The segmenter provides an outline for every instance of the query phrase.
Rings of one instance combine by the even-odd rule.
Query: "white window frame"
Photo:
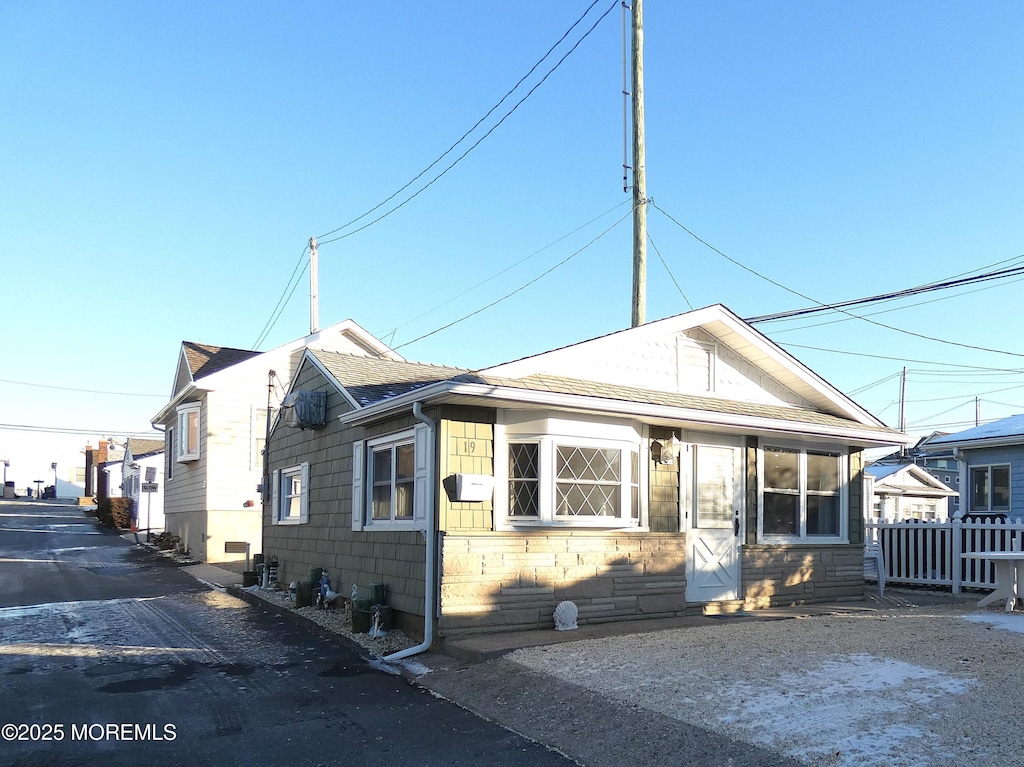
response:
[[[176,458],[178,462],[186,462],[197,461],[200,457],[201,429],[201,403],[192,403],[180,406],[177,410],[177,426],[176,430],[178,434]],[[191,431],[189,427],[189,422],[193,415],[195,416],[194,444],[190,444]]]
[[[309,463],[305,462],[299,465],[273,471],[273,495],[272,499],[273,517],[273,525],[292,525],[309,523]],[[295,478],[299,478],[300,488],[298,495],[289,492],[293,486],[292,482]],[[299,499],[298,514],[293,513],[294,507],[292,502],[295,498]]]
[[[496,527],[500,530],[512,530],[533,527],[547,527],[601,529],[645,529],[647,522],[647,473],[644,469],[649,458],[645,446],[645,430],[630,426],[581,423],[546,419],[557,429],[558,433],[539,433],[506,428],[501,423],[495,427],[495,488],[494,503]],[[557,459],[559,447],[578,447],[586,449],[615,450],[619,451],[619,516],[557,515],[558,486]],[[538,445],[538,487],[539,513],[535,516],[510,516],[509,449],[511,445],[529,443]],[[632,516],[632,499],[634,487],[637,491],[638,502],[637,517]],[[637,477],[632,474],[632,452],[637,454]],[[627,434],[636,434],[635,438],[623,438]]]
[[[990,464],[972,464],[967,467],[968,490],[970,509],[969,514],[977,513],[990,514],[1009,514],[1012,507],[1012,471],[1010,463],[994,463]],[[1005,469],[1007,474],[1007,502],[1005,506],[993,507],[993,475],[995,469]],[[986,485],[987,502],[984,508],[976,505],[974,475],[978,470],[987,472]]]
[[[434,505],[433,486],[434,446],[431,441],[433,433],[425,424],[418,424],[413,429],[377,438],[353,442],[352,481],[352,529],[358,531],[397,530],[425,530],[430,518],[428,511]],[[372,518],[373,476],[373,456],[375,451],[389,448],[394,452],[398,447],[412,445],[414,469],[412,488],[412,518],[400,518],[376,519]],[[392,483],[392,502],[395,496],[395,487]],[[396,467],[392,461],[392,479]]]
[[[758,541],[767,544],[784,544],[816,545],[849,542],[849,450],[844,446],[825,444],[801,444],[778,440],[762,443],[757,452],[758,515],[757,523]],[[769,534],[764,531],[765,469],[765,453],[774,449],[798,452],[798,529],[796,534]],[[833,454],[837,456],[838,467],[839,535],[807,535],[807,458],[808,454]]]

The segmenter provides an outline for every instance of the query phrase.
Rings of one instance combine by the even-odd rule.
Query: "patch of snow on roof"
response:
[[[1015,415],[1005,418],[932,440],[929,444],[933,446],[948,443],[957,443],[969,440],[975,440],[1021,436],[1024,440],[1024,415]]]

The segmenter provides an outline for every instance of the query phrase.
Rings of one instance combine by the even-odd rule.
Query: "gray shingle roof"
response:
[[[310,351],[360,405],[365,407],[438,382],[448,380],[467,371],[463,369],[434,365],[398,361],[316,350]]]

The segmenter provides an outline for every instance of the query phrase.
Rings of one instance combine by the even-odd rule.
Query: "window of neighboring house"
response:
[[[1010,510],[1010,467],[1006,465],[995,465],[991,466],[974,466],[969,469],[970,507],[970,512],[997,512]]]
[[[174,448],[174,433],[175,431],[173,427],[168,427],[166,430],[165,456],[169,457],[175,455]],[[169,480],[173,477],[173,469],[174,461],[169,460],[165,460],[165,469],[166,479]]]
[[[798,542],[818,541],[824,539],[843,540],[846,536],[846,510],[842,490],[845,485],[845,456],[837,452],[816,451],[799,448],[766,446],[759,457],[762,463],[759,473],[762,481],[760,520],[762,536],[767,540]]]
[[[193,461],[199,459],[200,445],[200,419],[201,403],[196,403],[180,407],[178,411],[178,445],[177,460],[182,462],[187,461]]]
[[[641,490],[639,442],[585,438],[575,439],[563,436],[542,436],[528,438],[510,435],[507,444],[507,482],[504,512],[509,525],[536,523],[607,527],[639,526],[640,522]]]
[[[274,471],[272,504],[275,511],[274,524],[298,524],[308,522],[309,474],[309,463],[303,463],[301,465]]]
[[[250,468],[255,471],[262,471],[264,466],[263,461],[263,457],[266,441],[267,418],[268,412],[267,408],[257,408],[252,409],[251,422],[252,447]]]

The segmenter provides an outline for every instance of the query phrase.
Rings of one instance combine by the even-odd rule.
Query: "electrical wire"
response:
[[[814,303],[816,307],[806,311],[821,311],[830,310],[837,311],[872,325],[920,339],[971,350],[1024,358],[1024,353],[978,346],[930,336],[883,323],[845,311],[840,304],[827,304],[805,295],[774,280],[742,264],[698,236],[654,203],[650,202],[652,206],[689,235],[735,265],[784,290]],[[743,320],[749,324],[767,321],[763,318],[751,318]],[[1016,273],[1024,272],[1024,266],[1009,271]]]
[[[120,392],[83,389],[79,388],[65,387],[43,384],[7,379],[0,379],[0,383],[13,384],[27,387],[49,389],[82,393],[128,397],[142,397],[162,399],[166,399],[166,395]]]
[[[106,434],[116,434],[137,437],[152,437],[161,433],[156,431],[146,432],[137,432],[129,430],[94,429],[77,429],[69,427],[52,427],[17,424],[0,424],[0,430],[21,431],[41,433],[51,433],[81,435]]]
[[[450,328],[487,310],[515,295],[553,272],[589,248],[612,231],[632,214],[632,208],[626,214],[586,244],[536,277],[512,291],[486,305],[443,326],[392,348],[396,350],[403,348]]]
[[[548,244],[513,263],[508,266],[440,304],[433,307],[387,332],[381,335],[385,338],[393,337],[398,331],[461,298],[554,246],[609,214],[631,200],[625,199],[597,216]]]
[[[446,150],[418,174],[392,194],[359,216],[344,224],[324,234],[317,237],[318,240],[336,233],[360,221],[388,203],[421,178],[453,151],[507,100],[536,70],[584,19],[600,0],[594,0],[583,13],[569,28],[527,72],[517,83],[502,96],[500,100],[496,103]]]
[[[266,339],[282,313],[295,289],[291,282],[294,280],[296,285],[308,266],[308,260],[305,267],[303,266],[304,259],[309,248],[308,242],[303,249],[283,292],[263,329],[252,347],[254,349],[258,349],[260,344]],[[303,268],[302,272],[297,279],[296,275],[301,265]]]
[[[684,293],[666,261],[657,247],[652,237],[648,234],[647,238],[679,293],[690,310],[692,311],[694,307]]]
[[[450,171],[485,140],[533,94],[561,65],[596,28],[607,16],[615,6],[614,2],[555,64],[527,93],[475,142],[452,162],[423,186],[399,204],[391,208],[381,215],[365,224],[344,234],[328,239],[323,239],[319,244],[324,245],[344,239],[365,230],[386,218],[410,202],[433,185]],[[342,226],[332,231],[337,232],[346,227]]]

